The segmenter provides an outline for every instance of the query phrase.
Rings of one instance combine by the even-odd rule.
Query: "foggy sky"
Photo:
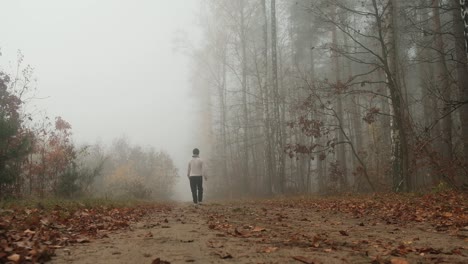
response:
[[[190,92],[188,58],[173,51],[175,33],[180,30],[188,32],[189,36],[197,35],[196,18],[198,0],[43,0],[12,0],[2,2],[0,47],[3,54],[0,58],[0,67],[8,72],[10,65],[15,63],[17,49],[21,50],[25,57],[25,63],[34,67],[37,79],[37,96],[47,98],[33,101],[40,109],[45,109],[50,117],[61,116],[72,125],[75,143],[93,143],[98,139],[109,145],[113,139],[124,135],[133,143],[147,145],[166,150],[176,162],[182,182],[181,188],[185,191],[185,166],[196,143],[192,138],[194,113]]]

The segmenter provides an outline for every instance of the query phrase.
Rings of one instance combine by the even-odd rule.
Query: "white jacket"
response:
[[[188,170],[187,175],[188,177],[195,176],[204,176],[206,179],[206,174],[203,160],[197,156],[193,156],[188,165]]]

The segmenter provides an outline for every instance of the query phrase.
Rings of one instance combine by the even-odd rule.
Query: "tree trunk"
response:
[[[452,0],[454,31],[455,39],[455,52],[457,64],[456,63],[457,82],[459,90],[459,101],[463,103],[460,109],[461,137],[463,144],[464,163],[465,167],[468,166],[468,63],[465,45],[465,39],[464,32],[468,32],[462,19],[465,13],[465,6],[468,5],[468,1]],[[465,175],[455,179],[458,186],[462,186],[464,184],[468,184],[468,177],[465,173]],[[460,17],[460,3],[462,3],[462,12]]]
[[[425,47],[418,47],[416,53],[417,58],[420,62],[418,65],[418,70],[419,86],[422,98],[422,107],[423,109],[422,122],[425,132],[425,140],[431,140],[432,136],[440,134],[439,125],[438,123],[434,123],[434,120],[438,120],[437,101],[429,88],[435,83],[434,78],[434,73],[433,64],[428,62],[431,56],[432,50]],[[426,186],[434,182],[438,182],[440,180],[440,176],[435,168],[434,163],[430,166],[423,168],[417,171],[417,181],[419,186]],[[426,23],[422,27],[422,33],[419,35],[423,43],[429,43],[434,39],[427,34],[430,30],[431,26]],[[418,21],[429,21],[428,11],[422,8],[418,11]],[[436,146],[432,143],[428,145],[428,150],[432,151]],[[425,157],[425,162],[430,162],[431,157]],[[426,0],[421,3],[426,4]]]
[[[244,126],[243,133],[243,158],[242,156],[243,164],[243,176],[242,174],[243,182],[243,189],[244,193],[249,192],[249,148],[248,144],[249,138],[249,115],[248,111],[247,88],[247,68],[246,45],[245,22],[245,16],[244,11],[245,7],[244,0],[241,0],[240,5],[241,3],[241,21],[240,30],[242,61],[242,74],[241,80],[242,90],[242,94],[243,126]]]
[[[344,119],[342,97],[341,92],[342,87],[340,66],[338,58],[338,51],[337,34],[336,25],[332,29],[332,42],[333,50],[332,54],[333,58],[333,70],[335,74],[336,89],[337,107],[337,112],[340,126],[344,126]],[[339,178],[340,182],[340,189],[344,190],[348,187],[347,174],[346,150],[344,142],[345,142],[345,135],[343,135],[344,128],[338,130],[338,141],[341,142],[337,147],[338,166],[342,169],[343,173]],[[335,7],[333,10],[333,16],[335,20],[337,16]]]
[[[267,191],[270,195],[272,193],[275,176],[275,173],[273,161],[273,149],[272,151],[273,142],[272,137],[271,120],[270,99],[271,95],[269,87],[268,60],[269,60],[268,53],[269,46],[268,43],[268,24],[267,9],[266,0],[262,0],[262,13],[264,21],[263,28],[263,36],[264,48],[263,53],[264,65],[263,65],[265,72],[263,87],[263,96],[265,131],[266,142],[265,147],[266,170],[267,176]]]
[[[359,107],[358,108],[359,102],[359,95],[356,94],[351,96],[350,100],[348,100],[351,114],[352,118],[352,123],[354,138],[354,143],[358,156],[364,150],[363,145],[361,120],[361,115]],[[353,75],[352,65],[351,60],[347,60],[347,66],[348,76],[350,79]],[[344,46],[348,49],[348,37],[344,35]],[[359,165],[356,157],[354,157],[355,170]],[[357,180],[356,178],[352,181],[356,184]],[[346,52],[350,52],[349,50]]]
[[[226,96],[226,88],[227,80],[226,76],[227,72],[226,68],[227,66],[227,54],[226,46],[224,46],[222,56],[223,60],[222,77],[221,85],[219,85],[219,104],[221,115],[222,153],[222,164],[223,178],[226,178],[227,182],[227,187],[229,190],[229,195],[232,199],[232,183],[231,174],[228,175],[227,162],[227,137],[226,133],[227,119]]]
[[[445,162],[450,162],[452,159],[452,131],[451,108],[449,103],[451,100],[451,89],[449,79],[450,75],[447,66],[445,56],[445,49],[443,40],[442,36],[441,27],[439,0],[433,0],[432,5],[434,13],[433,19],[434,24],[435,38],[434,45],[435,43],[435,49],[438,54],[437,71],[438,76],[441,81],[441,88],[440,86],[443,101],[442,118],[442,132],[441,136],[442,142],[441,146],[442,150],[442,156]]]
[[[273,105],[274,119],[275,123],[272,127],[276,138],[275,144],[277,149],[281,147],[281,129],[280,118],[281,120],[280,111],[280,99],[278,79],[278,67],[277,44],[277,39],[276,16],[276,0],[271,0],[271,46],[272,68],[272,75],[273,101]],[[277,177],[275,180],[275,190],[281,193],[283,192],[283,183],[284,175],[281,175],[281,171],[275,166],[275,177]],[[281,159],[281,155],[277,152],[278,160],[280,163]]]
[[[396,57],[395,50],[388,47],[383,31],[385,30],[379,11],[378,5],[376,0],[372,0],[379,37],[378,37],[381,49],[383,68],[385,72],[387,80],[387,86],[390,94],[392,110],[392,162],[393,186],[395,191],[409,191],[412,189],[409,171],[408,151],[407,128],[407,124],[405,124],[404,103],[402,99],[402,92],[396,80],[395,71],[396,73]],[[392,44],[395,33],[390,27],[388,37]],[[392,4],[393,0],[389,0],[390,17],[392,14],[393,6]],[[393,19],[388,20],[393,21]]]

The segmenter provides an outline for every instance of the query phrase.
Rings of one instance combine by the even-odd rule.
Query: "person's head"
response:
[[[196,149],[193,149],[193,155],[199,155],[200,152],[198,148],[194,148]]]

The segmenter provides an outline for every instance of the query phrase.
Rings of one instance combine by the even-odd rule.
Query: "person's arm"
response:
[[[188,167],[187,177],[189,178],[190,176],[191,166],[191,162],[189,162]]]
[[[203,177],[205,180],[206,181],[208,177],[207,176],[207,172],[205,164],[205,163],[202,159],[202,173]]]

